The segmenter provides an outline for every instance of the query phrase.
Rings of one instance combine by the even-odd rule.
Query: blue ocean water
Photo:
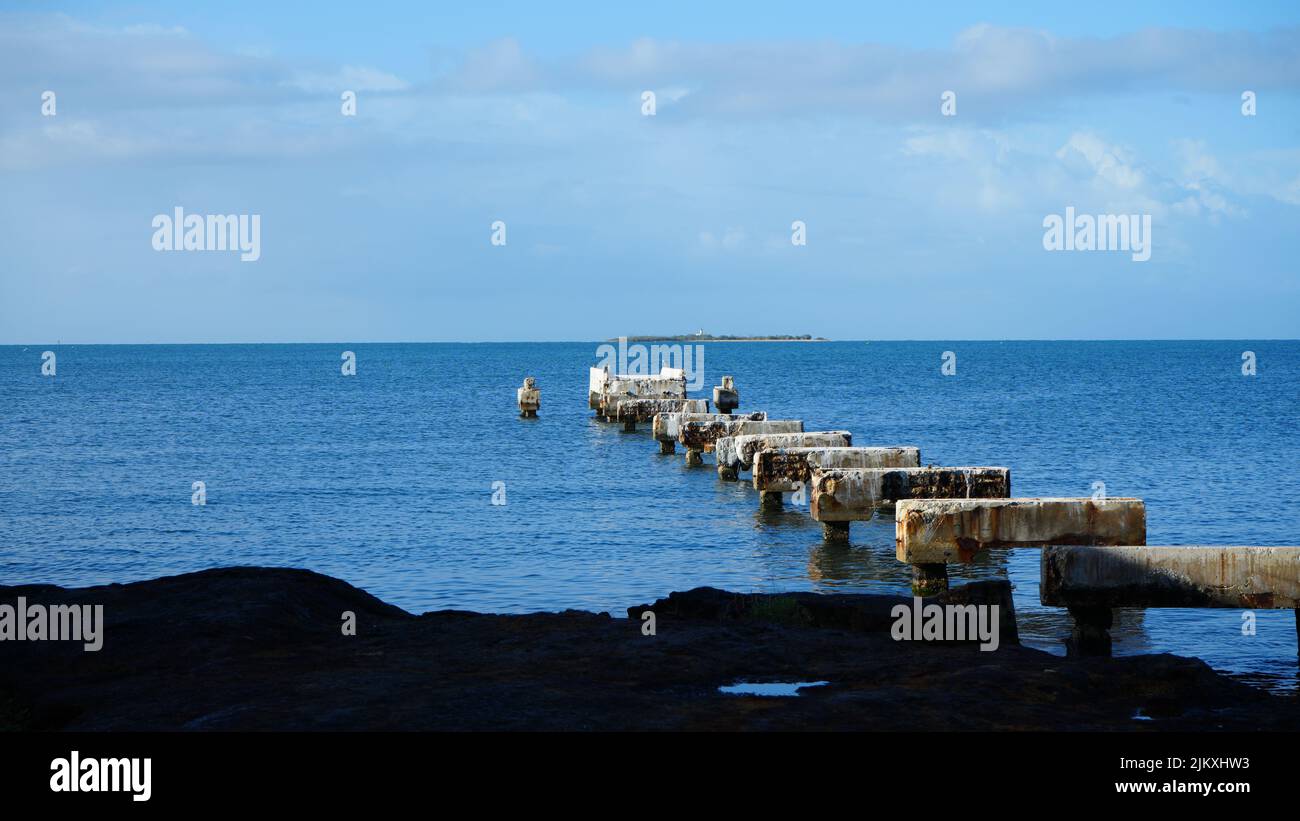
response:
[[[339,577],[411,611],[455,608],[508,613],[579,608],[613,612],[700,584],[746,591],[907,591],[910,570],[895,561],[892,519],[855,524],[848,546],[828,546],[803,507],[762,515],[748,483],[721,483],[712,468],[687,469],[681,456],[659,456],[647,432],[629,433],[594,420],[587,406],[587,368],[597,363],[596,343],[428,344],[0,347],[0,582],[81,585],[128,581],[232,564],[304,567]],[[807,430],[849,429],[859,445],[917,445],[926,463],[1009,466],[1015,495],[1087,496],[1103,481],[1107,495],[1145,498],[1150,544],[1295,544],[1300,527],[1300,342],[1157,342],[706,343],[706,390],[724,374],[735,375],[744,409],[804,420]],[[1258,611],[1256,636],[1242,636],[1240,610],[1125,610],[1114,631],[1117,654],[1168,652],[1201,657],[1215,667],[1275,689],[1296,687],[1296,623],[1291,611]],[[994,551],[972,566],[951,567],[952,580],[1010,577],[1024,642],[1057,652],[1070,624],[1064,612],[1038,604],[1038,551]],[[525,375],[537,376],[544,404],[537,420],[518,419],[513,394]],[[339,374],[343,350],[356,351],[357,376]],[[57,353],[57,376],[41,376],[41,352]],[[1255,352],[1259,374],[1242,376],[1242,351]],[[206,482],[207,505],[190,504],[193,481]],[[943,351],[957,354],[957,375],[940,374]],[[493,482],[505,482],[506,505],[492,506]]]

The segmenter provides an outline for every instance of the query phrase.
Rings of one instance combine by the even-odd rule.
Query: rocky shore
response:
[[[226,568],[130,584],[74,589],[45,586],[0,587],[0,603],[103,604],[103,648],[90,653],[74,642],[0,641],[0,730],[1125,730],[1300,730],[1300,699],[1264,692],[1218,674],[1199,660],[1165,655],[1071,660],[1023,647],[1015,641],[1013,616],[1007,613],[998,650],[981,653],[973,644],[893,641],[891,609],[909,598],[872,595],[743,595],[702,588],[629,609],[629,619],[576,611],[528,615],[489,615],[447,610],[414,616],[339,580],[299,569]],[[788,699],[725,694],[718,687],[738,682],[829,681]],[[985,582],[952,591],[953,602],[1010,602],[1005,582]],[[641,612],[655,613],[655,635],[644,635]],[[343,635],[343,613],[356,616],[356,636]]]

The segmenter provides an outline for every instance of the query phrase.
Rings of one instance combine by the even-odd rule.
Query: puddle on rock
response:
[[[749,695],[775,697],[789,697],[799,695],[799,689],[822,686],[830,683],[826,681],[798,682],[742,682],[719,687],[720,692],[730,694]]]

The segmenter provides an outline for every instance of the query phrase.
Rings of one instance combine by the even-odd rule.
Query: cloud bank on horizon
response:
[[[277,47],[274,25],[259,32],[256,6],[236,30],[178,14],[130,20],[102,11],[27,10],[0,15],[0,244],[0,343],[589,339],[644,333],[805,333],[842,338],[1300,338],[1300,13],[1281,6],[1273,18],[1214,28],[1182,25],[1175,5],[1166,24],[1110,33],[968,21],[943,43],[871,37],[872,26],[829,17],[820,35],[781,36],[778,14],[768,37],[706,38],[682,20],[679,36],[621,37],[625,25],[589,28],[585,43],[561,42],[502,19],[497,38],[437,25],[333,40]],[[150,221],[176,208],[192,214],[260,214],[260,255],[157,252]],[[1067,210],[1095,216],[1149,216],[1151,253],[1053,253],[1044,248],[1044,219]],[[343,93],[355,93],[355,117],[340,112]],[[790,241],[796,220],[806,226],[806,245]],[[41,110],[46,91],[56,94],[57,114]],[[505,245],[492,242],[497,221],[507,227]],[[645,91],[655,93],[654,116],[644,114]]]

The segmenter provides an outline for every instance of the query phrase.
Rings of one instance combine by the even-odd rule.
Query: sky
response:
[[[9,2],[0,16],[0,344],[586,340],[645,334],[811,334],[836,339],[1300,339],[1300,3],[1248,3],[673,3],[363,3]],[[184,214],[257,216],[260,256],[253,262],[227,250],[157,250],[156,216]],[[1045,220],[1074,213],[1150,217],[1150,259],[1119,250],[1047,250]],[[355,93],[355,117],[344,114],[343,93]],[[798,220],[806,244],[792,242]]]

